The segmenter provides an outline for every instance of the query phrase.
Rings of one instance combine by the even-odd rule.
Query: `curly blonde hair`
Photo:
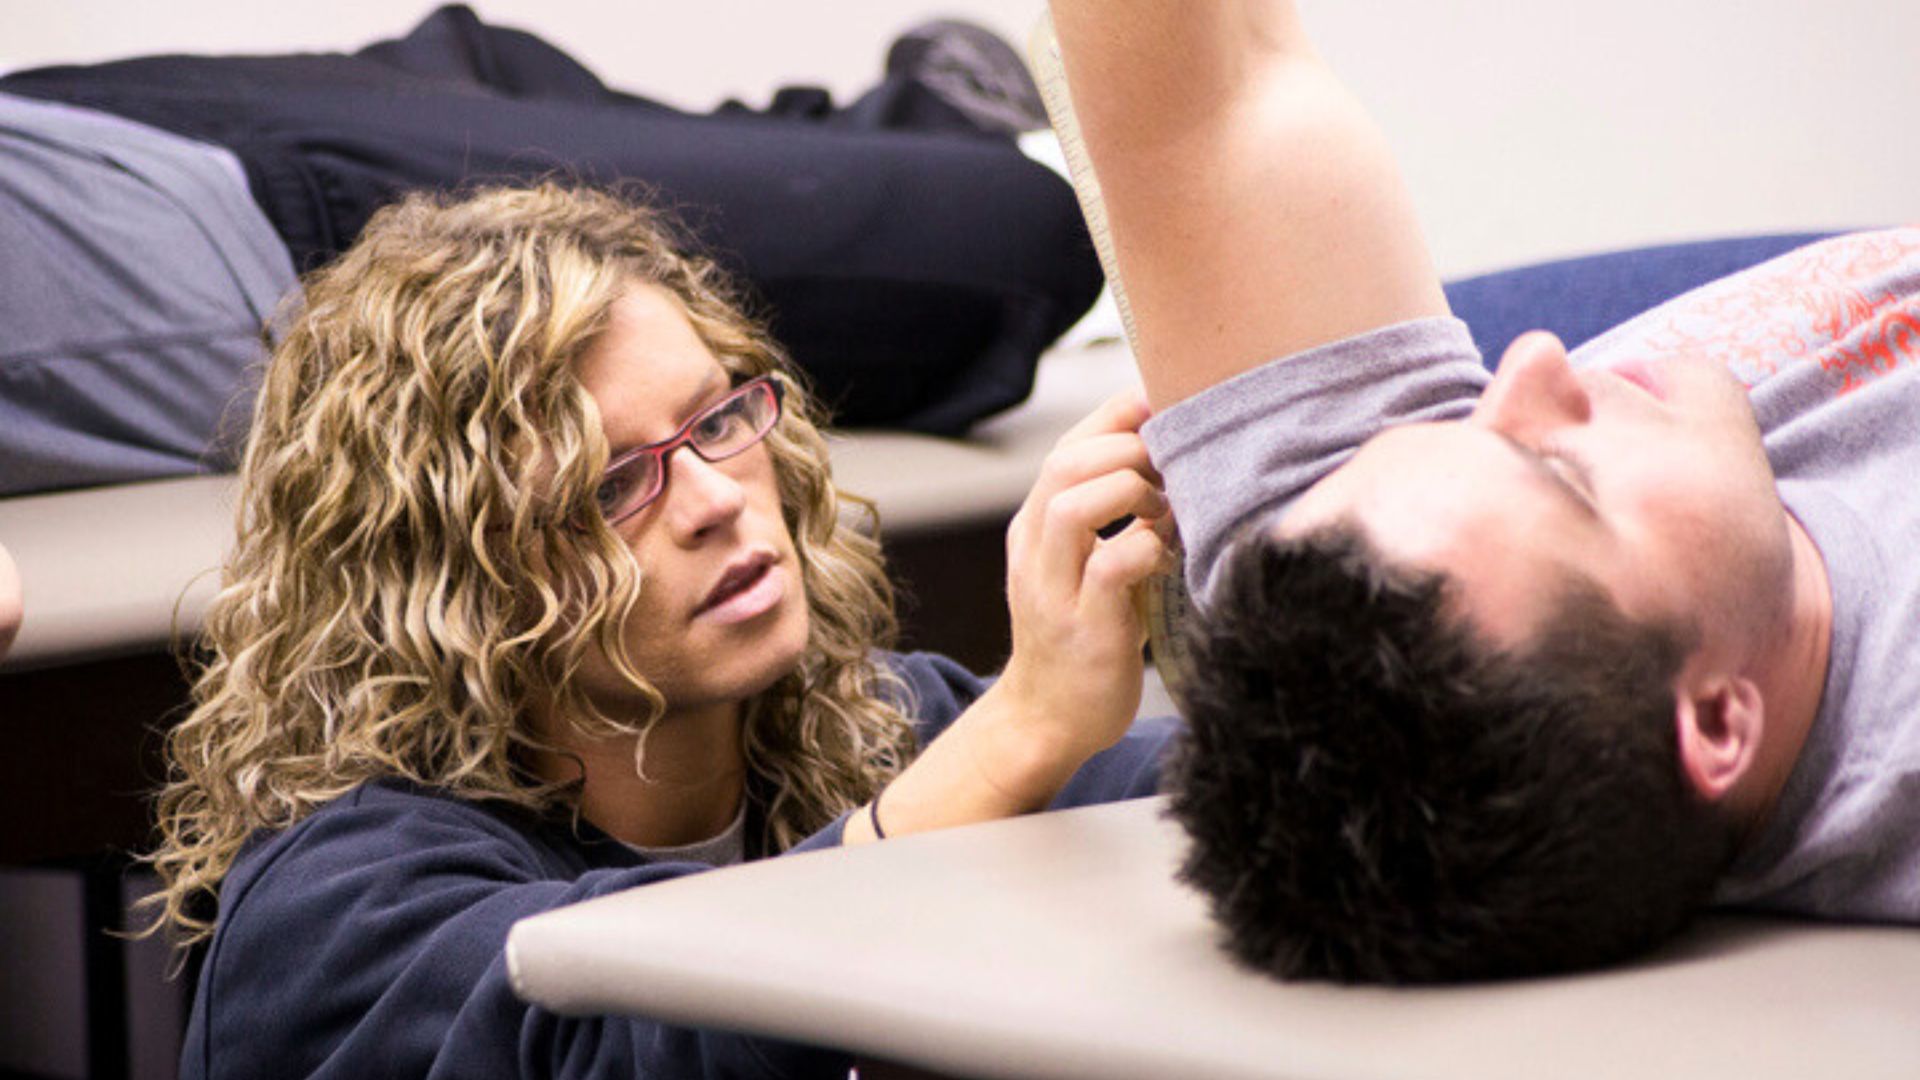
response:
[[[543,783],[527,767],[528,754],[547,750],[526,720],[534,703],[551,703],[583,736],[645,735],[665,702],[625,660],[621,629],[644,593],[632,552],[590,508],[610,451],[591,401],[570,366],[606,326],[610,308],[634,282],[653,283],[679,298],[699,336],[736,381],[774,372],[794,386],[783,357],[710,260],[689,256],[661,214],[613,193],[548,184],[454,197],[416,194],[377,213],[351,251],[309,279],[264,378],[239,479],[238,538],[205,625],[206,662],[195,681],[192,712],[168,735],[169,780],[158,799],[159,850],[151,857],[165,885],[156,927],[171,924],[183,946],[211,934],[207,905],[250,834],[284,828],[370,779],[393,776],[462,796],[549,812],[577,807],[577,785]],[[872,796],[914,751],[895,680],[872,657],[896,632],[877,541],[842,511],[846,499],[871,516],[872,505],[837,493],[807,395],[790,391],[781,423],[768,439],[782,505],[797,548],[810,611],[809,641],[800,664],[744,709],[748,789],[764,850],[780,851]],[[593,655],[605,656],[654,708],[641,718],[607,716],[570,677]]]

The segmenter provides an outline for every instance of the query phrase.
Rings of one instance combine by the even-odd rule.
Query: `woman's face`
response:
[[[796,666],[808,641],[809,614],[801,568],[780,504],[770,449],[764,440],[735,456],[711,464],[683,445],[665,461],[665,487],[653,502],[612,528],[629,544],[642,573],[641,597],[623,631],[626,648],[635,668],[666,697],[668,715],[727,708],[763,690]],[[608,328],[576,362],[575,375],[596,404],[614,459],[634,448],[666,440],[734,388],[729,376],[698,335],[678,299],[657,286],[635,283],[613,308]],[[597,662],[581,674],[588,692],[616,718],[637,700],[609,663]]]

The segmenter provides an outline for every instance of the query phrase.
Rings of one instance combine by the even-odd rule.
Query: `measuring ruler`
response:
[[[1074,109],[1050,11],[1044,11],[1029,38],[1028,53],[1035,80],[1068,167],[1069,176],[1086,221],[1130,348],[1139,348],[1132,310],[1122,284],[1101,189]],[[1176,538],[1172,546],[1176,557],[1172,571],[1145,580],[1134,592],[1135,609],[1147,629],[1150,651],[1156,668],[1176,704],[1185,711],[1185,695],[1192,682],[1194,666],[1187,629],[1193,617],[1193,603],[1185,582],[1183,551]]]
[[[1133,315],[1122,284],[1101,189],[1074,109],[1050,11],[1044,10],[1029,39],[1029,62],[1050,121],[1060,143],[1069,174],[1130,347],[1139,347]]]

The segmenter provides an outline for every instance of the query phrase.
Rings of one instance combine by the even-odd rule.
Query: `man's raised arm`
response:
[[[1269,360],[1386,325],[1448,311],[1404,182],[1379,130],[1313,51],[1292,4],[1281,0],[1052,0],[1053,17],[1076,113],[1104,200],[1115,256],[1134,320],[1136,354],[1152,405],[1163,407]]]

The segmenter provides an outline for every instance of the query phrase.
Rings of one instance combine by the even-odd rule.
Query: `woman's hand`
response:
[[[1071,764],[1067,772],[1123,736],[1137,711],[1141,695],[1145,633],[1132,600],[1136,585],[1165,567],[1172,556],[1154,526],[1168,515],[1168,505],[1138,429],[1150,413],[1142,391],[1135,389],[1112,398],[1064,435],[1045,459],[1039,479],[1009,528],[1007,543],[1012,655],[995,689],[1014,710],[1022,736],[1034,741],[1037,755]],[[1112,535],[1100,535],[1129,515],[1134,519]]]
[[[886,788],[880,816],[890,836],[1012,816],[1045,807],[1088,758],[1117,741],[1131,725],[1141,697],[1145,633],[1136,616],[1131,592],[1149,575],[1166,568],[1172,556],[1153,525],[1166,519],[1168,507],[1138,431],[1150,412],[1138,388],[1112,398],[1063,436],[1048,455],[1039,478],[1009,528],[1007,543],[1013,652],[1000,678]],[[855,814],[842,833],[847,844],[874,840],[873,815]],[[1136,519],[1103,539],[1101,532],[1130,515]]]

